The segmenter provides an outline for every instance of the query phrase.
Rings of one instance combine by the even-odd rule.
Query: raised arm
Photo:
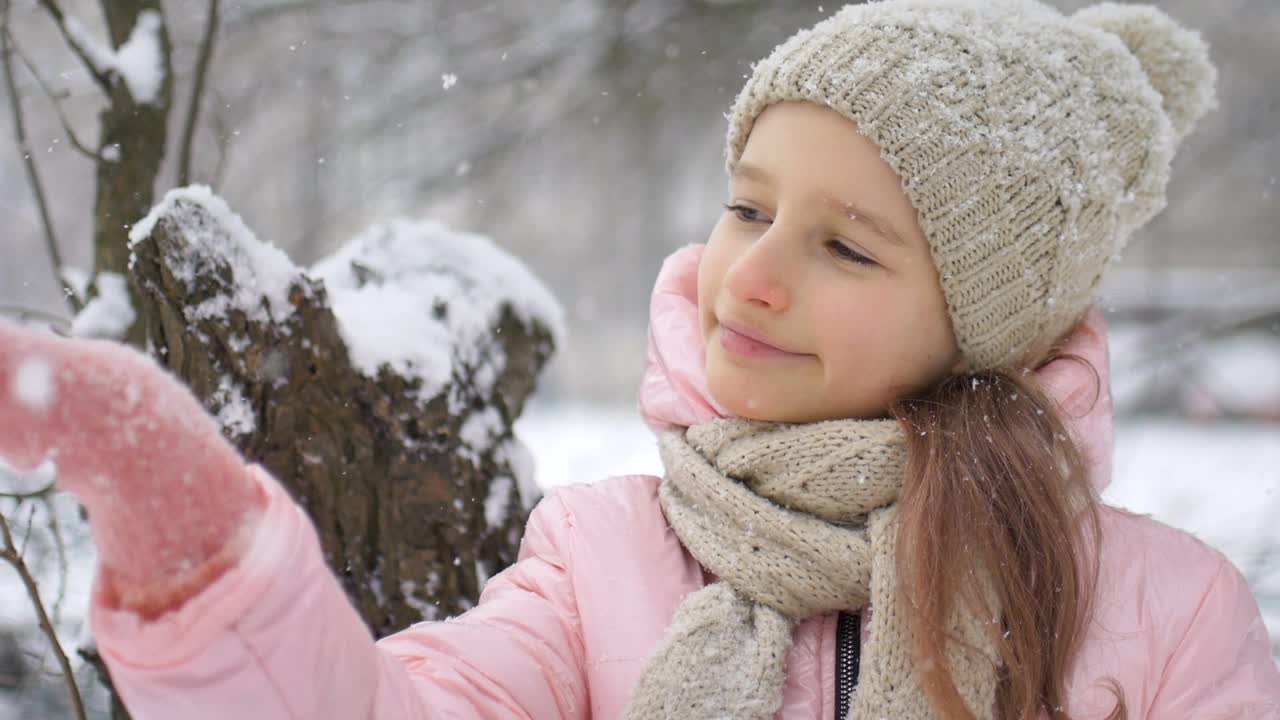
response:
[[[63,339],[0,322],[0,458],[21,471],[54,460],[60,486],[78,495],[88,510],[100,564],[91,606],[91,626],[121,696],[135,718],[372,718],[378,720],[417,720],[429,718],[584,718],[588,716],[579,629],[566,548],[569,526],[558,500],[548,498],[533,512],[517,564],[491,579],[477,608],[453,621],[417,624],[376,644],[326,564],[314,529],[304,512],[263,468],[246,464],[185,387],[146,356],[110,342]]]

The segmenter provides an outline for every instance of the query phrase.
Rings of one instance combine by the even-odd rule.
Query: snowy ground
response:
[[[1190,531],[1225,552],[1249,578],[1262,605],[1280,659],[1280,534],[1274,525],[1280,514],[1280,424],[1197,424],[1167,420],[1133,419],[1122,421],[1118,432],[1114,482],[1106,495],[1109,501]],[[517,425],[517,431],[536,459],[536,480],[543,489],[576,482],[587,482],[616,474],[661,472],[653,436],[630,408],[534,406]],[[72,650],[81,636],[93,553],[83,533],[70,533],[68,549],[71,570],[60,611],[63,642]],[[0,627],[33,629],[35,620],[15,572],[0,567]],[[0,691],[0,720],[63,715],[31,714],[32,709],[61,701],[61,685],[43,683],[44,689],[18,698]],[[58,589],[57,562],[37,531],[32,533],[32,555],[50,606]],[[54,505],[64,526],[76,527],[76,509],[70,498],[62,495]],[[23,644],[49,664],[46,644],[32,631]],[[101,693],[94,696],[92,717],[103,717]],[[34,518],[37,529],[44,520],[44,509],[38,509]],[[25,528],[25,512],[18,517]]]

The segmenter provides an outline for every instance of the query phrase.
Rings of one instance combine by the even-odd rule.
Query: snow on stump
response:
[[[130,275],[138,290],[150,352],[188,383],[248,459],[262,464],[281,480],[314,520],[329,563],[378,638],[424,619],[444,618],[472,607],[485,580],[514,561],[528,511],[538,498],[530,458],[511,432],[540,371],[563,336],[563,315],[553,297],[523,266],[484,237],[456,232],[434,223],[396,222],[371,228],[310,269],[296,268],[278,248],[257,240],[226,204],[203,186],[172,190],[130,234]]]

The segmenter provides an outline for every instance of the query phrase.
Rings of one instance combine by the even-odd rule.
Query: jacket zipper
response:
[[[838,616],[836,636],[836,677],[835,720],[845,720],[849,712],[852,692],[857,684],[860,662],[860,616],[841,612]]]

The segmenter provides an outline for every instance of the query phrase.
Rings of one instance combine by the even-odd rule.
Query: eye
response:
[[[862,265],[873,266],[878,264],[850,247],[841,241],[834,239],[828,242],[828,248],[833,255],[840,259]]]
[[[743,205],[729,204],[725,204],[724,207],[727,211],[734,213],[738,220],[749,223],[765,221],[766,218],[754,209]]]

